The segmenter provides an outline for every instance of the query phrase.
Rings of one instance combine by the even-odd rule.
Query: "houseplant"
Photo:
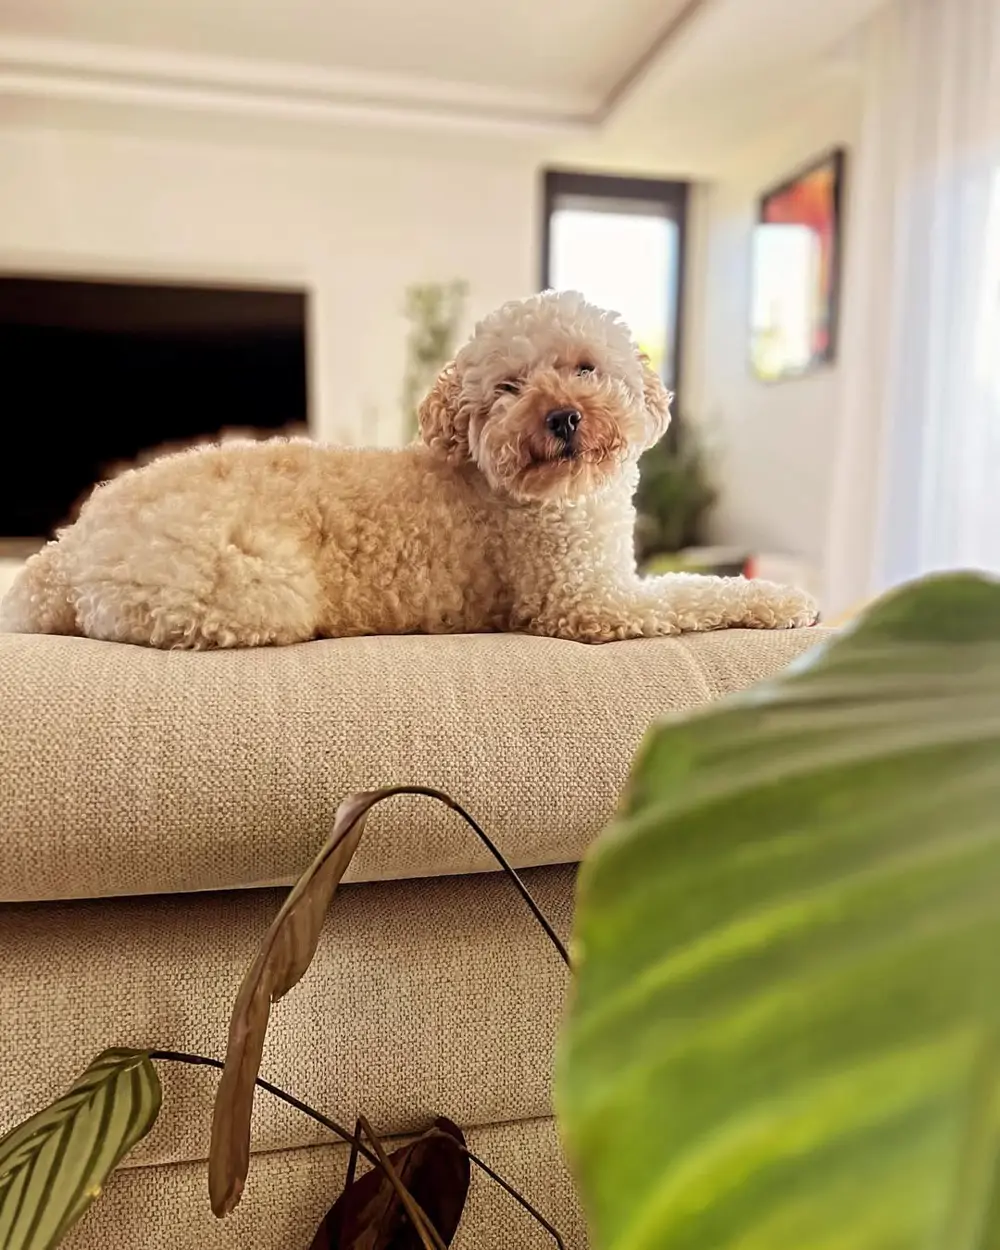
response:
[[[640,480],[635,499],[637,513],[636,536],[636,555],[641,568],[651,560],[704,544],[705,522],[717,498],[717,490],[712,476],[710,460],[703,433],[698,425],[675,418],[668,435],[644,454],[640,461]]]
[[[453,280],[449,282],[418,283],[408,287],[405,294],[404,313],[409,324],[402,401],[405,437],[409,440],[417,433],[417,408],[432,385],[441,369],[454,355],[463,318],[469,289],[465,281]]]
[[[283,902],[243,980],[232,1013],[225,1060],[163,1049],[110,1049],[97,1056],[66,1093],[0,1139],[0,1244],[6,1250],[52,1250],[101,1193],[106,1177],[155,1124],[163,1100],[157,1065],[176,1063],[220,1069],[208,1162],[208,1189],[214,1214],[225,1217],[239,1204],[250,1167],[250,1120],[255,1093],[259,1088],[313,1119],[351,1148],[346,1184],[316,1233],[310,1250],[441,1250],[452,1241],[463,1212],[472,1167],[484,1173],[545,1230],[557,1250],[564,1250],[558,1233],[534,1206],[469,1148],[459,1127],[443,1116],[391,1154],[361,1112],[350,1130],[258,1075],[272,1005],[294,987],[310,966],[332,898],[359,844],[370,809],[399,795],[417,795],[440,802],[459,815],[489,850],[568,966],[568,954],[554,929],[511,866],[472,817],[448,795],[419,786],[401,786],[350,795],[341,803],[329,838]],[[358,1158],[366,1160],[371,1170],[355,1176]]]

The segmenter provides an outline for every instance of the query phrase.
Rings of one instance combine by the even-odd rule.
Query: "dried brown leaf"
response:
[[[452,1121],[440,1116],[426,1132],[388,1157],[404,1186],[436,1230],[445,1247],[451,1244],[459,1225],[467,1197],[470,1178],[470,1162],[461,1130]],[[386,1173],[376,1167],[347,1186],[318,1228],[309,1250],[422,1250],[423,1243]]]
[[[209,1161],[209,1187],[212,1209],[218,1217],[230,1213],[240,1201],[249,1166],[250,1125],[255,1084],[259,1071],[271,1006],[298,982],[310,965],[331,899],[357,848],[368,812],[380,802],[403,794],[431,798],[457,813],[471,828],[513,884],[568,966],[569,958],[565,946],[512,867],[472,817],[456,801],[441,791],[419,786],[396,786],[349,795],[338,808],[332,834],[314,861],[293,888],[264,939],[257,956],[242,983],[231,1018],[226,1059],[215,1102]]]
[[[315,953],[325,917],[333,896],[359,844],[367,814],[374,805],[397,791],[377,790],[349,795],[337,810],[332,833],[313,862],[296,883],[267,932],[256,957],[240,987],[231,1018],[225,1065],[215,1099],[209,1161],[209,1188],[212,1210],[220,1218],[233,1210],[241,1199],[249,1165],[250,1126],[256,1077],[259,1071],[271,1006],[301,980]]]

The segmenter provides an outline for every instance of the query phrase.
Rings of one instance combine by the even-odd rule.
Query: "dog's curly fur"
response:
[[[427,396],[419,413],[422,441],[402,450],[350,450],[299,440],[227,443],[166,456],[98,487],[72,523],[27,563],[0,607],[0,626],[10,631],[70,634],[170,648],[243,647],[377,633],[519,631],[592,643],[727,627],[786,628],[813,624],[817,611],[806,594],[760,581],[677,574],[641,580],[632,555],[637,460],[668,428],[670,399],[621,320],[572,293],[548,293],[506,305],[482,321]],[[568,410],[576,427],[554,434],[550,416]]]

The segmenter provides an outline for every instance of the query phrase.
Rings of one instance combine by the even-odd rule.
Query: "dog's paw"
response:
[[[797,588],[761,581],[753,581],[753,592],[747,605],[748,617],[743,623],[746,627],[766,629],[795,629],[812,627],[819,623],[819,608],[815,599],[806,592]]]

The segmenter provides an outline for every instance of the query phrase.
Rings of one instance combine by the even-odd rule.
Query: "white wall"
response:
[[[310,383],[314,430],[321,438],[389,444],[398,441],[405,327],[401,312],[404,287],[412,281],[464,277],[471,283],[470,318],[537,287],[538,153],[507,141],[416,135],[391,137],[374,130],[324,135],[322,148],[185,139],[149,132],[0,125],[0,270],[302,285],[312,292]],[[684,411],[706,422],[719,446],[722,495],[713,538],[808,559],[822,588],[831,515],[831,473],[837,436],[840,370],[837,366],[800,381],[765,386],[751,376],[748,365],[751,234],[759,191],[834,142],[852,144],[859,122],[853,92],[829,90],[815,108],[759,139],[715,184],[695,190],[687,300]]]
[[[400,311],[407,283],[464,278],[471,282],[470,317],[536,288],[536,162],[532,155],[507,144],[423,138],[390,139],[372,131],[326,140],[323,150],[225,145],[111,131],[0,127],[0,269],[303,285],[312,292],[311,393],[314,429],[323,438],[389,443],[399,440],[405,325]]]
[[[742,154],[725,177],[698,190],[695,200],[688,306],[689,330],[684,408],[704,425],[717,450],[721,499],[715,517],[713,540],[803,558],[814,572],[814,586],[824,600],[834,458],[838,435],[842,369],[839,362],[808,377],[776,384],[759,383],[748,367],[752,235],[760,193],[830,146],[848,146],[846,248],[850,248],[850,151],[860,124],[859,104],[853,90],[831,88],[828,96],[805,114],[800,113]]]

